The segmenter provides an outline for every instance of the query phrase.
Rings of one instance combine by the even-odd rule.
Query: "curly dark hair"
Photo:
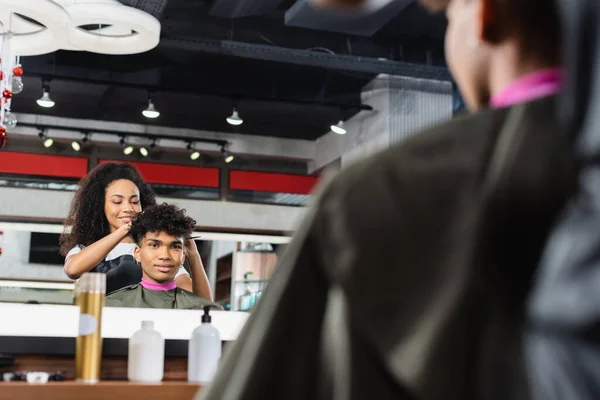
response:
[[[60,237],[60,253],[64,256],[74,247],[78,245],[88,246],[109,234],[109,226],[104,212],[105,192],[107,187],[116,180],[125,179],[134,183],[139,188],[142,211],[151,206],[156,204],[155,194],[150,187],[143,179],[138,169],[130,163],[111,162],[98,165],[80,180],[72,201],[69,213],[65,222],[65,230]],[[71,227],[70,233],[67,227]]]
[[[139,214],[132,224],[129,234],[139,246],[147,233],[152,232],[164,232],[170,235],[179,237],[180,236],[185,238],[191,235],[196,225],[196,221],[185,214],[186,210],[177,208],[177,206],[164,203],[159,205],[155,205],[150,207]]]

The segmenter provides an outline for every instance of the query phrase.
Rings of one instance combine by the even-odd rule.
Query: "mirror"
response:
[[[58,241],[62,226],[49,224],[0,223],[0,302],[56,304],[72,304],[74,283],[63,273],[64,257],[60,256]],[[205,232],[195,232],[194,236],[202,236],[196,242],[213,293],[214,301],[226,310],[239,311],[251,311],[259,300],[271,277],[276,268],[278,255],[289,240],[289,237]]]

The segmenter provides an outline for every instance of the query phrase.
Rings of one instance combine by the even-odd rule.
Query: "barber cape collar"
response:
[[[157,46],[160,38],[161,24],[155,17],[141,10],[123,5],[116,0],[0,0],[0,21],[8,32],[11,39],[11,53],[17,56],[28,56],[46,54],[60,50],[85,51],[102,54],[133,54],[145,52]],[[96,29],[86,30],[85,26],[100,26]]]

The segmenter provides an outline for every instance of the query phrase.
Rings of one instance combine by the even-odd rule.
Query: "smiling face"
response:
[[[115,231],[120,227],[132,221],[138,213],[142,211],[140,200],[140,193],[138,187],[131,181],[125,179],[122,179],[111,182],[106,189],[105,194],[105,205],[104,210],[106,218],[108,222],[111,233]]]
[[[134,254],[136,261],[141,264],[143,275],[143,279],[153,283],[166,283],[174,280],[177,273],[184,261],[184,254],[183,245],[184,241],[183,237],[174,236],[164,232],[148,232],[135,249]]]

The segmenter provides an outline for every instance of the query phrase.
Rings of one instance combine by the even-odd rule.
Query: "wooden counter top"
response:
[[[122,399],[126,400],[140,398],[144,400],[192,400],[201,386],[184,382],[164,382],[160,384],[142,384],[118,381],[109,381],[96,384],[87,384],[70,381],[64,382],[49,382],[45,384],[31,384],[24,382],[0,382],[0,400],[16,399],[25,400],[31,399],[36,400],[89,400]]]

